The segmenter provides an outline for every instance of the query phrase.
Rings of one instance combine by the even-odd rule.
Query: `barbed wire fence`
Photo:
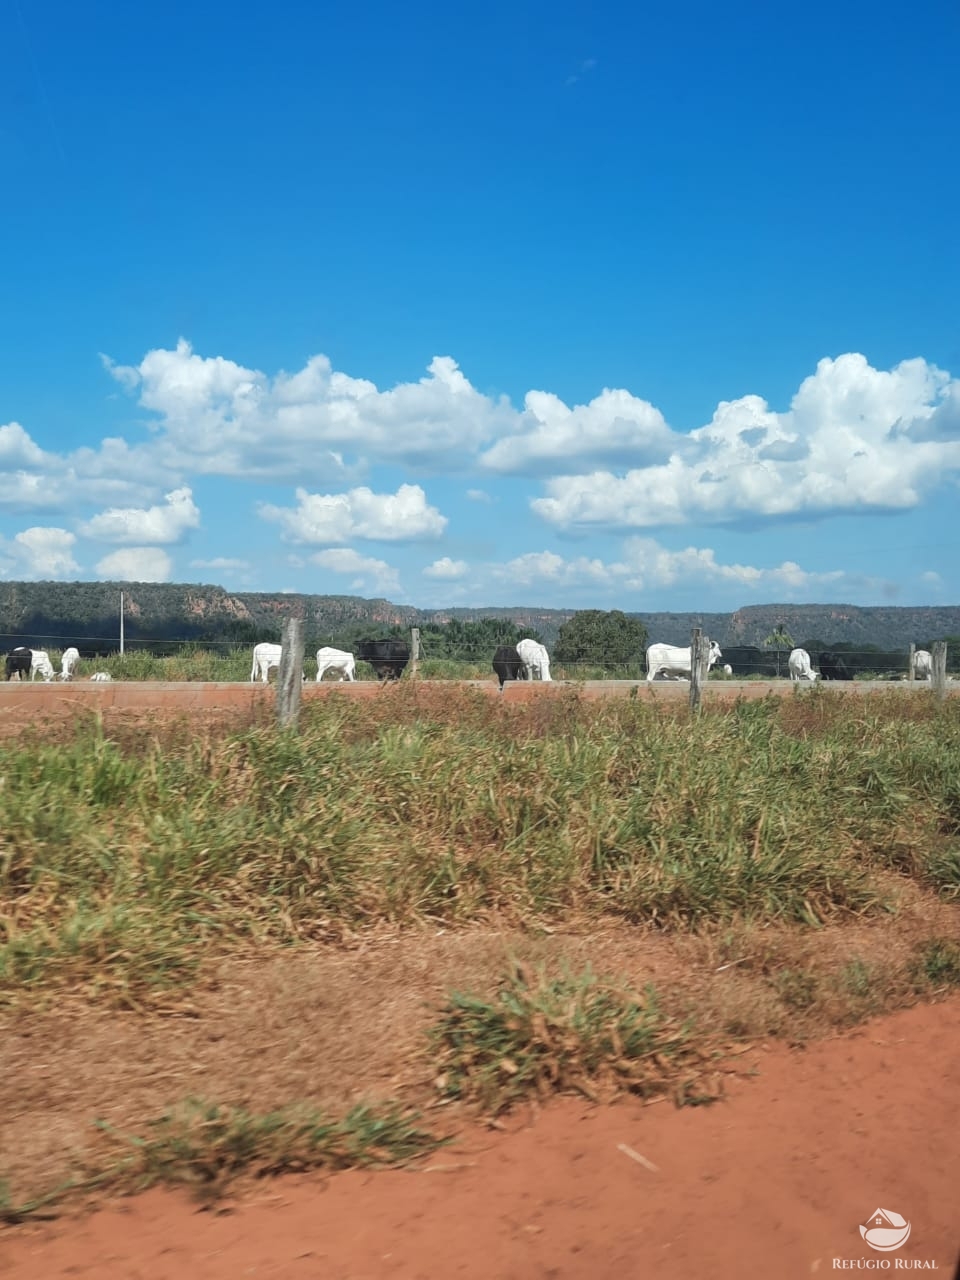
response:
[[[125,655],[120,655],[118,636],[0,632],[0,650],[7,653],[18,647],[44,649],[59,653],[71,645],[79,650],[82,660],[110,660],[133,666],[133,659],[183,659],[203,654],[249,663],[254,641],[234,637],[206,638],[175,636],[125,636]],[[495,645],[474,642],[458,647],[441,641],[436,634],[415,629],[403,635],[416,657],[415,671],[421,678],[457,678],[455,668],[462,668],[466,678],[493,678],[492,662]],[[625,661],[622,651],[600,647],[572,661],[551,655],[551,673],[554,679],[639,680],[647,676],[644,653]],[[762,646],[731,646],[729,659],[723,656],[709,671],[709,679],[788,679],[787,652]],[[852,679],[898,680],[909,677],[915,646],[891,649],[837,647],[829,649],[842,660]],[[314,648],[326,642],[307,635],[307,662],[312,660]],[[947,670],[960,670],[960,650],[953,648]],[[820,650],[809,653],[815,671],[819,666]]]

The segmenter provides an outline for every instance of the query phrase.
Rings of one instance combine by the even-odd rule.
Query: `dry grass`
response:
[[[304,1106],[331,1116],[390,1098],[425,1107],[435,1099],[438,1045],[427,1033],[460,992],[481,1042],[515,963],[543,968],[515,1056],[524,1088],[580,1086],[602,1092],[653,1080],[642,1035],[633,1060],[609,1049],[639,1017],[651,986],[683,1076],[686,1050],[777,1036],[800,1041],[950,989],[960,978],[960,705],[894,695],[858,702],[815,689],[799,697],[710,706],[693,724],[683,703],[587,705],[571,690],[516,706],[471,690],[405,685],[360,702],[332,695],[305,708],[302,734],[280,735],[270,724],[114,716],[91,725],[38,730],[0,749],[0,977],[8,1007],[0,1016],[0,1174],[19,1203],[88,1171],[103,1139],[95,1120],[130,1135],[192,1096],[217,1100],[216,1134],[260,1132],[257,1118]],[[555,1002],[586,968],[621,1002],[565,1024]],[[547,1054],[534,1043],[550,1010]],[[600,1059],[587,1044],[600,1025]]]

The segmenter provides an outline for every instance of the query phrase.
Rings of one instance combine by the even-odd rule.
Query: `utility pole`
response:
[[[124,653],[124,594],[121,590],[120,595],[120,651],[121,657]]]

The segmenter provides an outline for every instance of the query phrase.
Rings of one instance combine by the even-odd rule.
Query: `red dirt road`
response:
[[[507,1134],[469,1128],[454,1147],[430,1157],[421,1171],[315,1175],[257,1183],[221,1212],[200,1211],[183,1194],[158,1191],[107,1206],[92,1216],[9,1230],[0,1238],[0,1272],[9,1280],[89,1277],[98,1280],[232,1280],[246,1276],[283,1280],[430,1280],[456,1276],[468,1280],[612,1280],[653,1275],[665,1280],[807,1277],[843,1269],[926,1270],[951,1278],[960,1246],[960,997],[934,1006],[920,1006],[868,1024],[853,1033],[794,1051],[779,1046],[747,1056],[760,1074],[732,1083],[729,1100],[711,1107],[677,1111],[668,1103],[647,1107],[628,1101],[604,1109],[566,1098],[547,1107],[532,1122]],[[895,1254],[876,1253],[863,1243],[857,1227],[878,1208],[892,1209],[911,1220],[911,1237]],[[624,1143],[657,1167],[655,1172],[617,1148]]]

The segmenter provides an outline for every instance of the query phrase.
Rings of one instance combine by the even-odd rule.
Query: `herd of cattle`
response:
[[[316,650],[317,683],[329,672],[338,673],[340,681],[355,681],[357,659],[369,663],[379,680],[399,678],[410,660],[410,646],[400,639],[363,640],[359,641],[356,654],[328,646]],[[502,693],[505,682],[513,680],[551,681],[549,656],[545,646],[532,639],[524,639],[513,645],[500,645],[493,656],[493,667]],[[48,683],[57,676],[65,682],[73,679],[81,658],[76,647],[69,647],[62,653],[60,673],[55,673],[47,652],[20,646],[6,656],[6,679],[35,680],[38,674]],[[691,649],[655,642],[646,649],[647,681],[689,679],[691,671]],[[807,650],[796,648],[789,653],[788,668],[791,681],[850,680],[854,678],[838,653],[821,652],[818,659],[819,672],[815,671]],[[260,643],[254,647],[250,681],[268,682],[269,670],[280,667],[282,648],[280,644]],[[913,675],[917,679],[932,679],[932,655],[928,650],[915,650]],[[713,667],[724,655],[715,640],[709,648],[708,669]],[[110,681],[109,673],[98,671],[89,678],[94,681]],[[732,674],[731,666],[724,665],[725,674]]]
[[[379,680],[399,678],[410,659],[410,647],[402,640],[361,640],[355,654],[327,646],[318,649],[316,682],[320,682],[328,671],[339,673],[339,680],[354,681],[357,658],[370,664]],[[545,646],[532,639],[524,639],[513,645],[501,645],[496,649],[492,663],[501,691],[507,681],[519,680],[551,681],[549,656]],[[807,650],[796,648],[790,652],[787,665],[791,681],[850,680],[854,678],[840,655],[830,652],[819,653],[819,672],[815,671]],[[647,682],[689,678],[691,670],[691,649],[656,642],[646,649]],[[250,680],[267,682],[270,669],[279,667],[282,649],[279,644],[262,643],[255,646]],[[918,679],[932,679],[932,656],[922,648],[914,653],[914,676]],[[715,640],[709,648],[708,670],[724,655]],[[731,666],[722,667],[726,675],[733,675]]]
[[[46,650],[35,650],[21,646],[8,653],[5,662],[6,680],[10,681],[15,674],[19,680],[25,680],[28,674],[32,682],[39,673],[46,682],[50,682],[58,675],[61,680],[68,681],[74,678],[80,659],[79,651],[72,646],[63,651],[61,658],[61,671],[56,674]],[[90,680],[99,682],[110,681],[112,677],[108,672],[99,671],[90,676]]]
[[[316,653],[317,669],[316,681],[320,682],[326,672],[338,672],[340,681],[354,681],[357,658],[370,664],[379,680],[399,678],[410,659],[410,648],[404,641],[395,639],[381,640],[362,640],[358,645],[356,654],[328,646],[321,647]],[[254,647],[250,681],[268,682],[269,671],[280,666],[282,645],[262,641]]]

